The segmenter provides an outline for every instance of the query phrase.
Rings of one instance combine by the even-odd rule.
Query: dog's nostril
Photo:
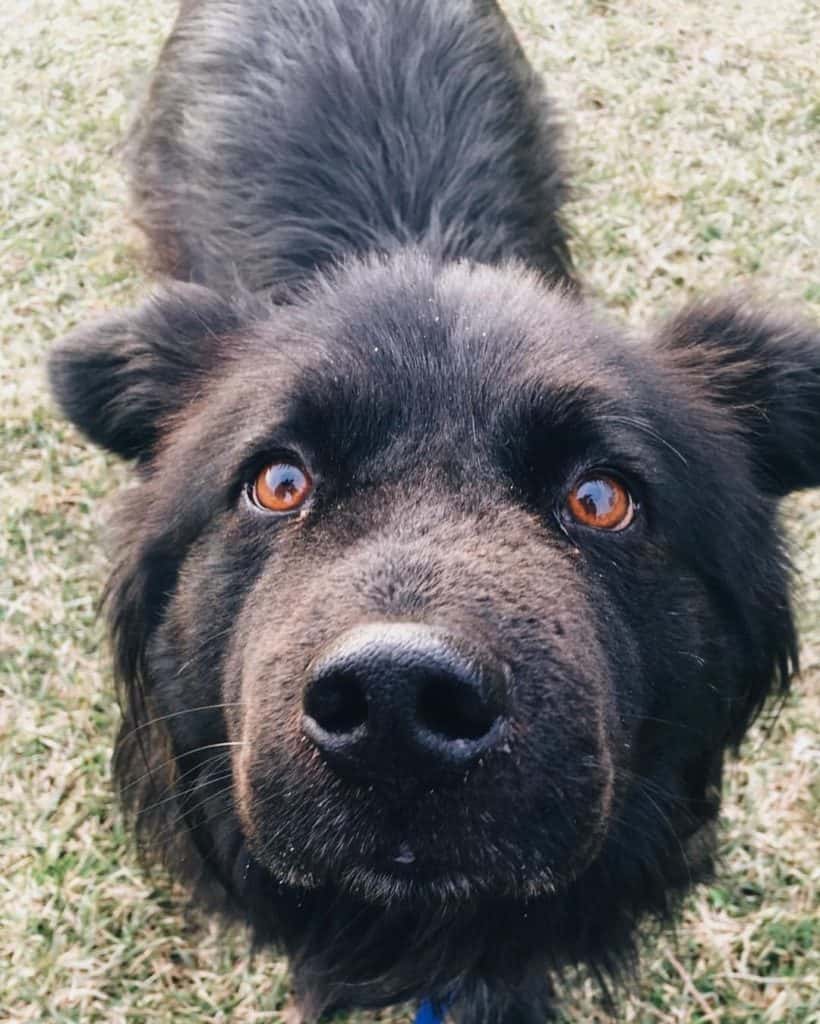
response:
[[[466,687],[458,680],[445,675],[431,680],[420,689],[417,700],[416,713],[419,725],[430,732],[449,740],[476,740],[486,735],[492,728],[498,717],[495,709],[483,699],[473,687]]]
[[[332,734],[344,734],[353,732],[356,728],[366,723],[368,715],[368,705],[363,689],[354,675],[342,672],[324,679],[321,686],[315,686],[306,694],[304,710],[325,731]]]

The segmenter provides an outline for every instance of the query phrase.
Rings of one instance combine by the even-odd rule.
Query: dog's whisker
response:
[[[213,801],[217,801],[232,791],[233,783],[231,773],[223,773],[210,778],[200,786],[193,787],[184,795],[189,797],[200,788],[206,789],[211,786],[216,786],[222,783],[228,783],[215,790],[203,793],[201,799],[189,806],[182,802],[177,816],[168,822],[168,831],[172,833],[178,825],[191,818],[199,811]],[[203,821],[204,825],[214,819],[206,816]],[[182,795],[179,800],[184,801]]]
[[[132,740],[138,733],[164,722],[199,712],[219,710],[231,707],[242,707],[245,701],[229,701],[197,706],[183,709],[148,719],[122,735],[118,739],[117,745],[120,746]]]
[[[212,766],[230,758],[230,751],[225,751],[211,756],[189,768],[184,772],[178,775],[174,774],[171,778],[167,779],[163,776],[162,780],[165,784],[163,791],[158,796],[176,789],[182,781],[198,773],[209,770]],[[174,759],[152,769],[133,780],[121,790],[121,794],[124,798],[131,789],[147,782],[152,783],[152,789],[157,789],[153,785],[157,780],[157,774],[162,775],[162,769],[173,765],[177,762]]]
[[[210,776],[207,779],[198,781],[191,786],[181,791],[175,791],[164,797],[142,808],[138,811],[138,815],[144,815],[156,810],[161,807],[176,801],[182,800],[186,794],[189,795],[202,787],[210,785],[214,781]],[[218,782],[225,778],[232,778],[232,772],[228,771],[216,777]]]
[[[126,793],[141,782],[168,767],[177,764],[182,757],[188,757],[209,750],[224,748],[237,748],[243,745],[242,741],[227,741],[205,745],[184,751],[158,764],[149,766],[148,770],[138,778],[131,781],[121,789],[121,793]],[[217,757],[226,755],[214,755]]]
[[[690,723],[668,719],[638,712],[634,713],[619,711],[619,718],[625,721],[635,722],[639,724],[655,724],[669,727],[679,732],[684,732],[699,736],[704,735],[704,730],[698,728]]]
[[[678,458],[684,465],[688,467],[688,461],[684,455],[670,442],[666,439],[650,424],[644,420],[638,418],[621,415],[609,414],[604,414],[601,419],[606,422],[617,423],[632,427],[642,432],[658,441]]]
[[[214,642],[227,636],[232,632],[232,626],[221,629],[202,639],[186,660],[181,663],[176,672],[177,677],[182,676],[193,663],[199,659]]]
[[[215,821],[218,816],[225,812],[223,807],[211,815],[202,815],[197,813],[212,800],[218,800],[230,794],[232,790],[231,782],[205,797],[191,809],[183,809],[174,815],[169,815],[160,828],[152,833],[153,840],[160,843],[171,842],[179,833],[180,828],[186,828],[196,819],[200,827],[206,827]],[[214,781],[218,783],[224,781],[221,777]]]

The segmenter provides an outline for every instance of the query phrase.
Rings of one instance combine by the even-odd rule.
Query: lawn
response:
[[[0,20],[0,516],[0,1020],[18,1022],[254,1022],[283,1020],[289,984],[281,962],[263,953],[249,960],[246,937],[199,921],[163,877],[146,878],[138,867],[111,796],[108,765],[115,719],[110,668],[96,606],[106,569],[104,525],[108,500],[127,475],[56,417],[43,384],[43,359],[53,340],[94,311],[120,306],[145,287],[136,232],[127,224],[117,148],[174,11],[171,0],[3,0]],[[580,270],[613,316],[638,326],[677,306],[690,294],[742,283],[820,318],[820,8],[814,0],[689,0],[510,0],[506,8],[564,116],[576,190],[569,212]],[[786,508],[799,570],[804,672],[779,719],[759,724],[729,772],[722,827],[722,865],[716,882],[690,899],[675,938],[647,936],[642,972],[622,1007],[625,1022],[697,1024],[807,1024],[820,1021],[817,822],[820,703],[820,495],[802,495]],[[608,1021],[591,980],[578,978],[567,1006],[568,1021]]]

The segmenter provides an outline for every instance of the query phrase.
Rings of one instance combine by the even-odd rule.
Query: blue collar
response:
[[[414,1019],[414,1024],[444,1024],[445,1012],[446,1007],[439,1003],[435,1003],[429,1000],[426,1000],[420,1004]]]

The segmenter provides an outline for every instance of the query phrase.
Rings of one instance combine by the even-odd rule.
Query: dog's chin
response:
[[[337,829],[335,838],[327,828],[314,827],[301,837],[295,828],[291,831],[281,822],[273,829],[270,822],[250,819],[242,824],[249,851],[257,862],[276,882],[290,888],[306,890],[329,889],[362,902],[383,907],[426,905],[455,907],[495,900],[522,902],[551,896],[569,887],[597,856],[606,834],[606,819],[602,818],[595,828],[560,842],[556,836],[537,845],[498,844],[490,837],[483,843],[465,839],[460,846],[452,835],[447,849],[430,843],[427,829],[394,831],[385,827],[377,834],[359,822],[359,828],[348,833],[355,836],[354,841],[345,840],[345,829]]]
[[[350,895],[369,903],[387,906],[415,906],[455,907],[486,899],[529,899],[555,893],[556,883],[551,871],[525,880],[509,878],[485,879],[458,871],[446,872],[430,877],[405,871],[378,870],[367,867],[354,867],[340,873],[337,884]]]
[[[329,887],[363,902],[384,907],[407,907],[431,905],[438,908],[463,906],[480,900],[495,899],[527,900],[554,894],[561,885],[561,881],[551,869],[543,868],[524,877],[500,872],[492,878],[460,869],[448,869],[439,865],[433,870],[426,870],[423,864],[405,855],[392,863],[375,865],[364,863],[297,865],[275,857],[265,865],[278,882],[289,887],[312,890]]]

